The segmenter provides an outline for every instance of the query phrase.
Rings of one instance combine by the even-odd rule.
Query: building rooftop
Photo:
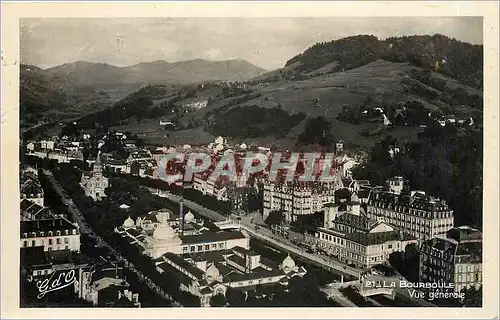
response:
[[[161,269],[165,272],[171,274],[177,279],[178,279],[180,283],[186,285],[184,286],[189,286],[194,281],[190,277],[185,274],[172,266],[169,263],[165,262],[160,264],[157,267]]]
[[[63,218],[53,218],[51,219],[32,220],[24,221],[20,221],[20,231],[21,235],[27,233],[29,238],[32,232],[50,232],[50,231],[54,232],[59,231],[79,229],[77,227],[67,220]]]
[[[206,232],[202,234],[196,235],[191,235],[181,236],[182,242],[185,244],[209,243],[214,242],[246,238],[240,231],[223,231],[215,233],[210,232]]]
[[[198,279],[202,279],[203,278],[204,272],[195,266],[191,264],[185,260],[180,256],[179,255],[168,252],[163,257],[168,260],[172,262],[174,264],[187,271],[187,272],[191,274]]]
[[[234,272],[229,274],[224,277],[226,281],[223,282],[233,282],[251,280],[257,280],[263,278],[269,277],[280,276],[280,275],[284,276],[283,272],[280,270],[276,270],[272,271],[264,270],[264,271],[256,273],[256,272],[247,273],[243,274],[244,273],[238,273]]]

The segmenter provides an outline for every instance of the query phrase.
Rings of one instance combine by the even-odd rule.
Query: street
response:
[[[158,285],[136,268],[136,266],[130,262],[106,242],[92,230],[85,220],[82,213],[76,206],[73,201],[65,192],[53,175],[49,170],[43,169],[43,172],[49,180],[57,194],[61,197],[62,202],[67,205],[68,210],[74,221],[78,224],[81,234],[84,234],[95,240],[98,247],[104,247],[108,249],[111,254],[129,270],[137,274],[139,280],[145,283],[148,287],[150,289],[168,301],[171,301],[174,306],[183,306],[178,302],[176,301]]]

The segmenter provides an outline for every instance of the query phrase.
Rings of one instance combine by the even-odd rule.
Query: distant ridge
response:
[[[113,84],[187,84],[213,80],[230,81],[245,81],[263,74],[267,71],[244,60],[236,59],[221,61],[213,61],[202,59],[194,59],[185,61],[171,62],[160,60],[149,62],[143,62],[129,66],[124,67],[120,67],[104,63],[95,63],[84,61],[80,61],[68,63],[53,67],[44,70],[48,77],[61,81],[72,83],[83,86],[89,86]]]

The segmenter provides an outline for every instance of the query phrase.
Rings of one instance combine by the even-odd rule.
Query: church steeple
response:
[[[101,174],[102,172],[102,165],[100,157],[100,151],[99,149],[97,156],[95,164],[94,162],[93,171],[94,173]]]

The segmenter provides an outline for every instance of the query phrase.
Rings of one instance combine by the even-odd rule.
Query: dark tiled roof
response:
[[[29,237],[32,232],[44,232],[46,233],[50,231],[55,232],[60,230],[63,236],[65,230],[70,231],[77,228],[77,227],[64,218],[54,218],[52,219],[33,220],[25,221],[20,221],[20,230],[21,236],[23,233],[27,233]]]
[[[368,246],[369,245],[373,245],[382,244],[388,241],[405,240],[415,240],[415,238],[411,236],[406,234],[402,234],[397,231],[387,231],[389,232],[369,233],[357,232],[346,234],[346,238],[357,243]]]
[[[20,212],[22,216],[26,217],[30,217],[38,219],[48,219],[53,217],[53,215],[51,211],[46,207],[39,206],[39,205],[29,200],[25,199],[21,201],[20,206]]]
[[[347,188],[348,187],[354,182],[354,180],[346,178],[342,179],[341,180],[343,184],[343,186]]]
[[[35,195],[42,194],[45,192],[44,191],[40,184],[37,180],[33,180],[29,180],[23,181],[20,192],[21,194],[30,195]]]
[[[180,283],[186,285],[184,286],[188,286],[194,281],[191,278],[182,272],[178,270],[166,262],[165,262],[157,266],[160,268],[165,272],[171,274],[180,281]]]
[[[191,274],[198,279],[202,279],[204,274],[204,272],[195,266],[191,264],[178,255],[169,252],[163,256],[174,264],[185,270],[189,273]]]
[[[360,189],[357,193],[357,194],[360,199],[364,199],[368,198],[370,194],[370,190],[368,189]]]
[[[247,249],[240,246],[236,246],[231,249],[232,250],[243,255],[247,255],[252,253],[251,251]]]
[[[459,243],[458,247],[456,251],[456,255],[464,256],[468,256],[470,257],[469,261],[480,262],[482,262],[482,246],[483,246],[482,242],[466,242],[462,243]]]
[[[447,204],[437,199],[432,198],[431,196],[419,193],[415,193],[413,196],[407,195],[399,195],[389,192],[377,191],[372,193],[369,200],[369,204],[374,205],[385,208],[394,207],[400,206],[402,212],[408,212],[408,209],[413,209],[429,211],[435,212],[444,211],[450,210]]]
[[[203,294],[209,294],[213,293],[213,289],[212,288],[207,286],[207,287],[204,288],[200,290],[200,293]]]
[[[282,275],[284,276],[283,272],[279,270],[271,271],[269,271],[265,270],[265,271],[257,273],[254,272],[245,274],[239,273],[231,273],[225,276],[226,279],[230,281],[227,282],[233,282],[249,280],[257,280],[263,278],[278,276]]]
[[[241,232],[237,231],[224,231],[215,233],[208,232],[198,235],[190,235],[181,237],[183,243],[185,244],[208,243],[229,240],[245,238],[245,237]]]
[[[375,224],[377,220],[371,219],[370,219],[366,216],[362,214],[357,215],[347,212],[345,212],[337,217],[334,222],[336,224],[340,224],[350,226],[360,230],[369,230],[371,226]]]
[[[272,260],[261,256],[260,261],[263,264],[274,269],[278,266],[278,262],[276,262]]]
[[[228,249],[224,250],[216,251],[210,251],[197,253],[189,254],[191,253],[183,254],[182,257],[186,259],[189,258],[193,259],[193,261],[206,261],[215,262],[224,261],[224,256],[232,254],[232,250]]]
[[[240,266],[244,267],[246,266],[246,262],[245,259],[240,257],[236,255],[232,255],[226,259],[235,263]]]

